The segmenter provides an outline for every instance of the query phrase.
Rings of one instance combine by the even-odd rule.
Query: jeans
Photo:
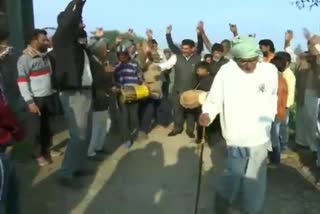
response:
[[[222,176],[218,177],[216,185],[216,190],[219,195],[228,200],[229,205],[234,204],[238,198],[240,193],[242,196],[242,207],[247,214],[259,214],[263,212],[265,198],[267,178],[267,155],[268,149],[266,144],[255,147],[248,148],[242,147],[227,147],[228,153],[225,163],[225,169]]]
[[[157,124],[165,127],[169,126],[173,121],[173,116],[172,107],[170,103],[170,101],[168,97],[163,97],[160,102],[160,106],[157,109]]]
[[[281,140],[280,133],[280,128],[283,121],[280,121],[276,119],[272,124],[271,132],[272,150],[273,148],[272,152],[269,152],[269,158],[271,163],[275,164],[279,164],[281,159],[280,157],[281,155],[281,143],[280,138]]]
[[[19,183],[14,166],[14,165],[10,159],[6,154],[2,153],[0,153],[0,184],[1,182],[0,191],[0,213],[3,206],[6,214],[17,214],[21,213],[20,210],[20,198]]]
[[[77,91],[71,90],[61,92],[60,97],[61,101],[68,124],[69,131],[70,135],[70,140],[67,145],[67,147],[62,165],[59,171],[61,177],[69,178],[73,178],[75,172],[77,172],[83,165],[87,156],[88,143],[90,139],[92,113],[91,109],[92,101],[92,94],[91,90],[85,90]]]
[[[280,135],[280,140],[281,150],[283,151],[288,149],[289,135],[289,129],[288,125],[289,125],[290,112],[288,108],[286,113],[287,115],[286,120],[282,121],[281,120],[279,133]]]
[[[91,157],[96,155],[96,151],[100,151],[103,150],[104,144],[105,146],[106,135],[109,131],[111,126],[111,122],[110,118],[109,111],[105,110],[107,111],[101,111],[93,112],[92,127],[92,134],[90,144],[88,150],[88,156]]]

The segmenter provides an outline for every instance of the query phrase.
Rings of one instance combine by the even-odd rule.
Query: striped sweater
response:
[[[142,82],[142,73],[139,68],[137,64],[129,62],[130,63],[121,64],[123,63],[118,64],[115,68],[115,79],[117,86],[121,87],[122,86],[136,84],[141,84]]]
[[[43,97],[51,95],[53,93],[52,89],[51,80],[51,76],[52,72],[49,58],[47,56],[40,53],[30,47],[28,47],[23,54],[19,59],[17,64],[18,68],[18,77],[17,81],[21,94],[26,102],[29,104],[34,102],[32,97]]]

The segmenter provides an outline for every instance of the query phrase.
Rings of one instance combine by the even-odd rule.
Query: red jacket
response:
[[[0,145],[5,145],[9,144],[12,139],[14,139],[18,141],[22,140],[24,138],[24,134],[23,130],[19,124],[18,123],[15,117],[9,108],[3,97],[1,91],[0,94]]]

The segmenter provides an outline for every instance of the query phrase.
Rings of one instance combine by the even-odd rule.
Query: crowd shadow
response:
[[[57,171],[59,168],[63,157],[58,161],[54,159],[51,165],[41,168],[37,165],[35,161],[30,158],[30,156],[26,154],[18,158],[17,166],[18,172],[21,182],[21,206],[24,214],[36,211],[40,211],[47,214],[54,214],[58,213],[63,214],[69,214],[83,201],[84,197],[88,195],[90,187],[96,176],[91,176],[81,179],[82,183],[85,184],[84,188],[73,190],[58,185],[57,180]],[[108,134],[106,141],[106,148],[109,152],[110,155],[117,150],[117,148],[121,145],[119,133],[113,131]],[[60,118],[55,121],[53,130],[55,134],[65,131],[67,131],[64,118]],[[68,143],[69,139],[65,139],[54,144],[53,150],[62,152]],[[103,161],[99,162],[91,162],[87,161],[84,167],[85,169],[96,170]],[[25,144],[22,149],[27,153],[31,154],[31,145]],[[35,184],[34,184],[37,180],[41,180]],[[109,158],[105,155],[105,159]]]
[[[101,189],[84,209],[86,214],[120,214],[143,213],[166,214],[193,213],[196,195],[196,185],[198,174],[198,157],[195,147],[181,147],[178,152],[177,162],[172,165],[166,165],[166,156],[163,146],[163,142],[149,142],[143,148],[131,150],[118,162],[110,178],[106,180]],[[54,171],[56,166],[40,169],[37,165],[27,162],[18,164],[18,172],[22,185],[22,207],[23,213],[40,212],[48,214],[69,214],[82,203],[85,197],[89,194],[94,177],[85,178],[86,188],[75,190],[69,190],[57,185]],[[304,213],[313,214],[312,210],[318,211],[320,207],[318,203],[320,196],[319,192],[295,169],[289,166],[281,164],[277,169],[268,169],[268,180],[265,213],[286,214],[299,214]],[[223,171],[224,158],[226,154],[225,143],[219,138],[215,138],[206,148],[210,151],[209,158],[213,165],[203,173],[199,209],[199,214],[214,214],[215,188],[217,178]],[[107,150],[114,153],[121,144],[117,123],[114,123],[107,138]],[[33,183],[39,172],[47,169],[49,175],[36,184]],[[62,149],[67,141],[57,143],[56,149]],[[90,163],[87,167],[94,168],[99,167],[99,163]]]
[[[193,148],[182,148],[178,153],[178,160],[176,164],[169,166],[165,166],[164,151],[161,143],[157,142],[150,142],[144,148],[130,152],[120,160],[115,170],[110,178],[92,201],[86,210],[86,214],[100,213],[103,214],[111,214],[115,213],[119,214],[132,213],[151,213],[155,214],[170,213],[187,213],[192,209],[196,182],[194,183],[196,176],[190,168],[196,167],[196,163],[197,157]]]

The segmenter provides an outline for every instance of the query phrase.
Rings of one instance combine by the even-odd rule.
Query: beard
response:
[[[268,51],[264,51],[263,53],[262,51],[263,57],[268,57],[269,53]]]
[[[39,52],[44,53],[45,53],[49,50],[48,49],[47,47],[40,47],[39,50]]]

